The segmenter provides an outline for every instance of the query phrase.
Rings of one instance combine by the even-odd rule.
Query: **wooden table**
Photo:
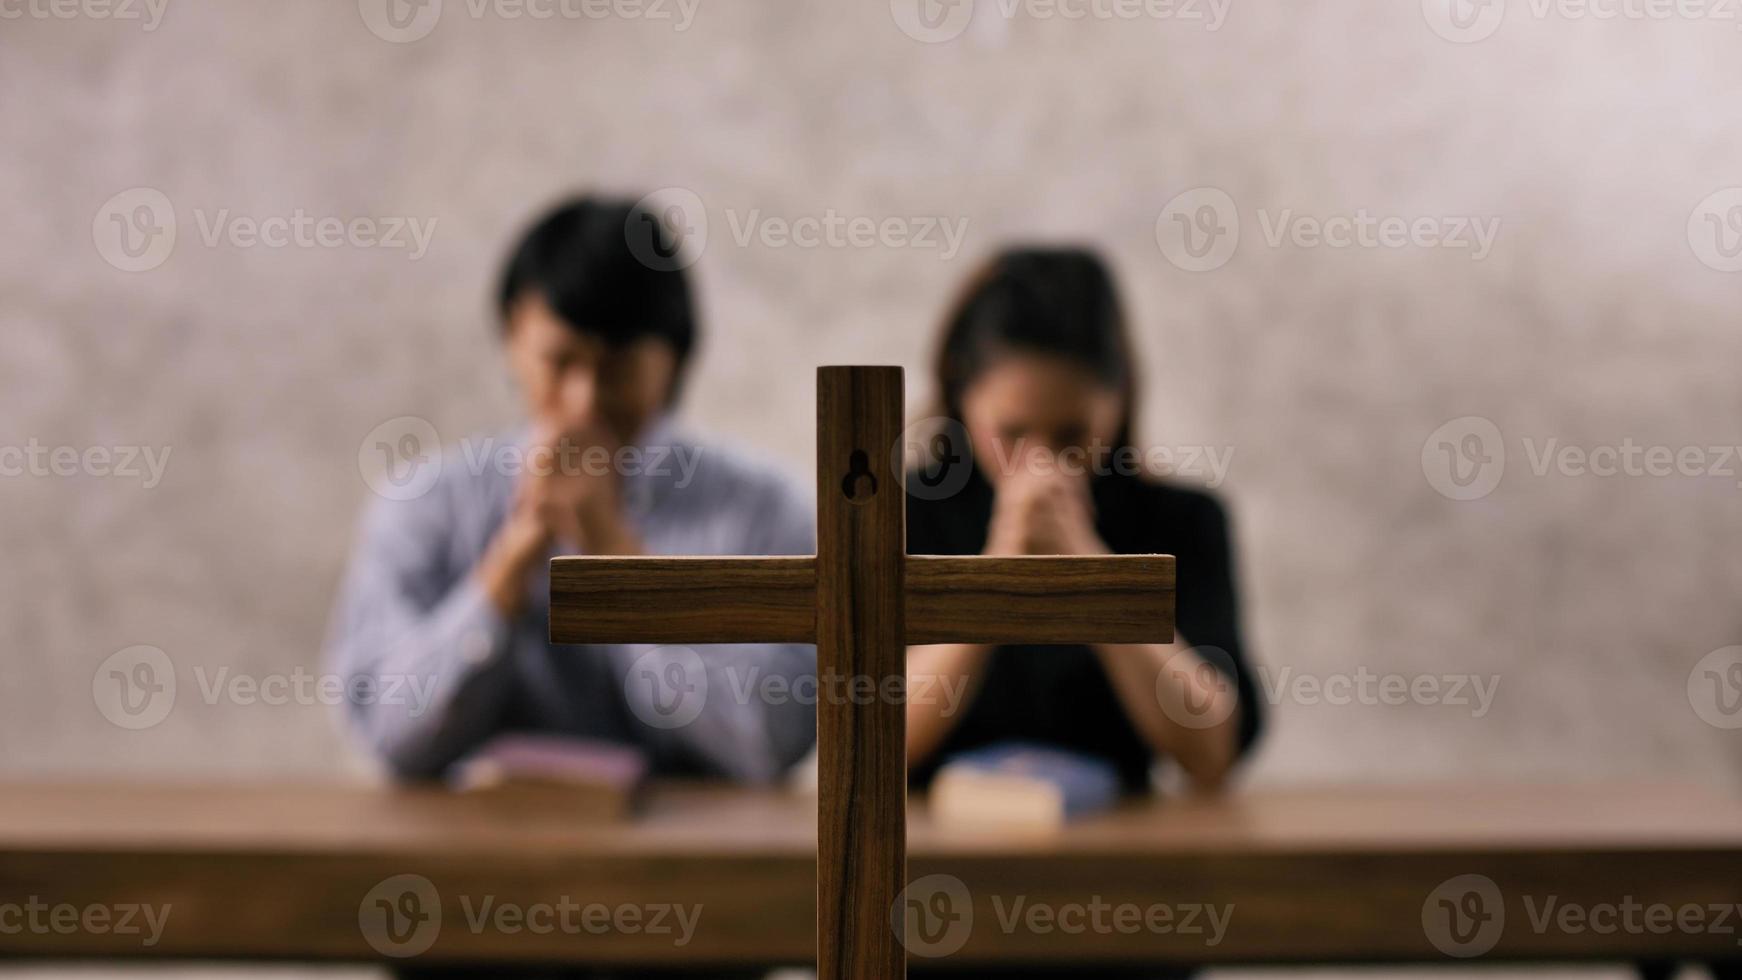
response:
[[[814,800],[804,795],[692,785],[657,786],[632,821],[575,817],[569,802],[332,785],[205,786],[0,784],[0,956],[382,960],[380,937],[364,926],[383,880],[410,873],[428,879],[441,902],[419,962],[467,960],[681,963],[808,962],[815,944]],[[1492,881],[1505,919],[1486,959],[1621,959],[1660,955],[1742,955],[1742,802],[1687,786],[1498,787],[1457,785],[1257,791],[1223,800],[1147,802],[1085,821],[1060,836],[934,827],[918,805],[910,817],[911,881],[928,883],[917,909],[951,914],[912,943],[958,950],[946,963],[1069,961],[1275,962],[1405,960],[1449,962],[1443,908],[1470,911],[1470,874]],[[109,929],[55,929],[55,906],[80,916],[97,906],[113,921],[126,906],[170,906],[156,944]],[[679,942],[677,910],[701,908],[685,941]],[[1210,943],[1210,911],[1230,909],[1219,937]],[[532,912],[551,930],[538,932],[505,908]],[[537,912],[570,908],[570,931]],[[943,928],[972,909],[967,930]],[[650,929],[662,906],[668,931]]]

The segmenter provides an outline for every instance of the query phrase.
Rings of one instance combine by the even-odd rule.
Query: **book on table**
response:
[[[1015,826],[1045,828],[1062,826],[1070,820],[1111,807],[1120,797],[1120,782],[1115,768],[1108,760],[1037,743],[1015,741],[998,743],[956,755],[939,768],[928,797],[933,818],[943,824]]]

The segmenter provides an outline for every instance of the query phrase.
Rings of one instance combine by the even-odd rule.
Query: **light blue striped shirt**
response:
[[[499,615],[472,573],[509,513],[527,438],[524,431],[468,441],[443,453],[440,474],[427,492],[409,500],[377,499],[365,515],[339,596],[328,640],[328,660],[347,683],[347,710],[362,742],[396,774],[410,778],[436,777],[495,734],[522,732],[588,737],[637,746],[649,756],[655,773],[721,775],[754,782],[772,781],[807,752],[814,738],[814,703],[764,693],[790,691],[799,678],[814,677],[815,648],[807,645],[716,645],[686,649],[645,645],[553,645],[548,638],[548,565],[529,575],[527,603],[511,621]],[[685,438],[665,423],[654,426],[634,464],[619,466],[627,516],[651,555],[801,555],[814,553],[814,512],[809,500],[771,468],[724,449]]]

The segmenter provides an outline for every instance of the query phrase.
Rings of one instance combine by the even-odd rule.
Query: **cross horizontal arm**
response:
[[[811,557],[584,557],[558,557],[551,561],[551,641],[557,643],[668,643],[691,644],[755,642],[815,643],[815,559]]]
[[[1114,556],[909,556],[906,562],[905,642],[912,644],[959,642],[1044,644],[1166,642],[1173,638],[1175,562],[1167,555],[1118,555]],[[588,557],[553,558],[551,569],[551,640],[558,643],[660,643],[815,642],[815,559],[810,557]]]
[[[1116,555],[1108,556],[1019,556],[1007,557],[909,556],[906,567],[906,643],[1015,643],[1036,644],[1169,642],[1173,639],[1175,560],[1171,555]]]

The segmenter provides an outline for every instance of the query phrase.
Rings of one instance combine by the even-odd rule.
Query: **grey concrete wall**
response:
[[[925,44],[903,4],[709,3],[682,24],[641,16],[535,19],[451,0],[426,37],[403,43],[376,35],[372,0],[283,3],[170,0],[158,22],[26,15],[0,25],[0,445],[144,448],[171,454],[161,478],[27,473],[0,479],[0,771],[271,776],[352,766],[327,708],[238,703],[203,691],[221,669],[257,679],[311,670],[355,516],[370,494],[356,460],[367,433],[394,417],[421,416],[448,440],[513,418],[485,299],[504,243],[544,201],[574,188],[690,190],[710,219],[697,273],[709,333],[686,413],[701,428],[809,470],[813,365],[860,361],[904,363],[920,405],[932,325],[971,264],[1008,237],[1081,238],[1103,245],[1121,273],[1144,357],[1148,441],[1234,453],[1221,489],[1236,513],[1253,649],[1290,678],[1497,676],[1490,710],[1440,703],[1328,705],[1283,695],[1254,780],[1674,777],[1735,784],[1737,735],[1701,719],[1697,661],[1742,639],[1741,466],[1703,448],[1739,443],[1737,276],[1720,247],[1742,237],[1719,190],[1742,184],[1736,25],[1708,20],[1596,20],[1514,4],[1490,37],[1483,20],[1461,35],[1434,5],[1373,0],[1176,9],[1170,17],[1063,20],[1030,6],[1008,20],[987,0],[954,39]],[[92,676],[117,650],[160,647],[177,667],[178,698],[161,724],[127,731],[96,710]],[[249,244],[246,223],[301,213],[311,218],[401,218],[435,226],[427,249]],[[829,214],[966,223],[961,248],[771,243],[768,228]],[[1697,447],[1712,476],[1598,476],[1531,464],[1550,438],[1560,445]],[[1493,423],[1506,461],[1500,483],[1479,500],[1452,500],[1437,443],[1483,432],[1436,428],[1471,415]],[[1402,247],[1315,246],[1310,222],[1339,216],[1426,222]],[[142,205],[174,215],[174,248],[130,258],[115,235]],[[1238,248],[1194,259],[1177,236],[1207,206],[1208,227],[1239,225]],[[1498,229],[1489,246],[1425,243],[1424,234],[1460,237],[1455,217]]]

